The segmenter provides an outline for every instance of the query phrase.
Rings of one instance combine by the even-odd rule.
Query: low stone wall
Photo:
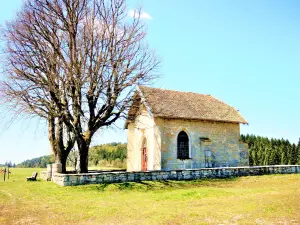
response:
[[[40,174],[40,178],[44,180],[51,181],[52,173],[52,168],[54,164],[48,164],[47,167],[47,171],[41,171]]]
[[[44,180],[47,180],[48,172],[46,171],[41,171],[40,174],[40,178]]]
[[[207,178],[227,178],[243,176],[249,176],[271,174],[285,174],[300,173],[300,165],[280,165],[276,166],[265,166],[243,167],[230,167],[212,168],[208,168],[185,170],[159,171],[135,172],[104,172],[98,173],[76,174],[64,174],[56,173],[52,174],[52,181],[62,186],[69,186],[89,184],[114,183],[127,182],[153,181],[162,180],[187,180]]]

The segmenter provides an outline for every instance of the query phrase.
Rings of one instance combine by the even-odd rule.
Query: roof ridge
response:
[[[161,88],[152,87],[141,85],[143,86],[139,86],[139,88],[143,88],[156,89],[166,91],[176,92],[183,93],[189,93],[201,95],[211,96],[214,97],[210,94],[203,94],[195,92],[180,91],[176,90]]]

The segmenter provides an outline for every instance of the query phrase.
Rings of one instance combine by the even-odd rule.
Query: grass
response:
[[[300,224],[300,175],[296,174],[290,175],[276,175],[245,177],[221,180],[215,179],[192,181],[170,181],[92,185],[69,187],[61,187],[51,182],[42,181],[32,182],[26,182],[26,176],[30,176],[34,170],[39,172],[42,169],[13,169],[9,181],[3,182],[3,175],[0,176],[0,224],[133,224],[267,224]]]

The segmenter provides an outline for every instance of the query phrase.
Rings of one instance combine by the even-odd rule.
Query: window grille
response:
[[[187,134],[183,131],[182,131],[178,134],[177,141],[177,158],[180,159],[189,159],[189,139]]]
[[[212,152],[208,149],[207,149],[203,152],[205,152],[205,167],[208,168],[212,167]]]

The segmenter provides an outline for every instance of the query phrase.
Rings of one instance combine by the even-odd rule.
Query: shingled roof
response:
[[[140,104],[142,100],[149,109],[154,117],[164,118],[200,120],[211,121],[217,121],[224,122],[248,124],[248,122],[241,116],[239,112],[232,107],[217,99],[209,95],[196,93],[175,91],[156,88],[152,88],[144,86],[140,86],[137,90],[136,99],[133,105]],[[130,111],[129,109],[128,119],[125,126],[126,127],[129,122],[134,120],[137,111],[136,107],[131,107]]]

